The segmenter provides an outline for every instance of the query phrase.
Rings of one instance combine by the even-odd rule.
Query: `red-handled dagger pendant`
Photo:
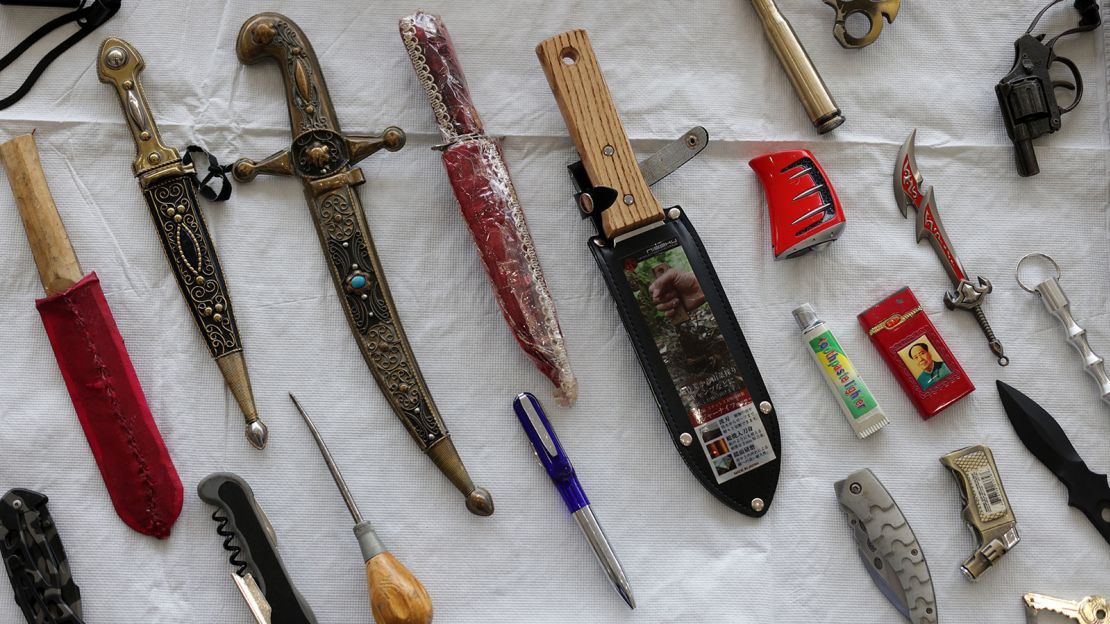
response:
[[[917,242],[927,239],[939,257],[945,270],[954,285],[954,290],[945,293],[945,305],[950,309],[962,309],[972,312],[988,340],[991,351],[996,355],[1001,366],[1006,366],[1009,362],[1002,345],[995,335],[982,307],[983,298],[992,291],[992,283],[981,275],[976,278],[977,282],[971,281],[955,253],[953,245],[946,232],[937,209],[932,186],[923,189],[923,177],[918,168],[915,157],[915,144],[916,130],[914,130],[899,151],[894,174],[894,188],[896,199],[903,216],[908,217],[910,208],[917,212],[916,224]]]

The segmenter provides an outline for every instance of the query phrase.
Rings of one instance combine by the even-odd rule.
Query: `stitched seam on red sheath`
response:
[[[104,391],[108,398],[113,414],[123,430],[129,451],[139,468],[139,474],[145,487],[145,497],[147,504],[147,511],[150,528],[159,534],[164,533],[166,528],[156,501],[154,480],[145,457],[139,448],[134,433],[134,420],[124,414],[109,371],[95,345],[86,322],[77,307],[67,295],[62,298],[67,308],[74,318],[81,333],[85,340],[85,346],[92,356],[98,377],[104,382]]]

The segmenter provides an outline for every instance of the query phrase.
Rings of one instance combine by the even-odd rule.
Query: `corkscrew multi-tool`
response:
[[[229,562],[236,568],[231,577],[247,604],[257,624],[316,624],[317,620],[310,607],[293,584],[277,551],[276,534],[267,516],[257,503],[249,485],[239,476],[229,473],[215,473],[205,478],[198,486],[198,495],[204,501],[219,508],[211,516],[218,523],[217,532],[224,539],[223,548],[230,553]]]

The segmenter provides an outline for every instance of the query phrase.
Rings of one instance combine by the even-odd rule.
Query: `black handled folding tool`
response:
[[[219,508],[212,516],[219,524],[216,532],[225,538],[224,548],[231,553],[229,562],[238,568],[233,574],[233,578],[258,624],[316,624],[316,619],[310,607],[293,584],[277,551],[276,534],[267,517],[256,501],[249,485],[239,476],[229,473],[215,473],[202,480],[198,487],[198,495],[204,501]]]

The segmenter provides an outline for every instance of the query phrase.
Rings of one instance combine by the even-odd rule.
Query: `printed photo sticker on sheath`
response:
[[[718,483],[722,483],[774,460],[775,454],[743,377],[736,368],[727,344],[686,253],[676,240],[669,240],[624,260],[624,272],[670,378],[676,389]]]

